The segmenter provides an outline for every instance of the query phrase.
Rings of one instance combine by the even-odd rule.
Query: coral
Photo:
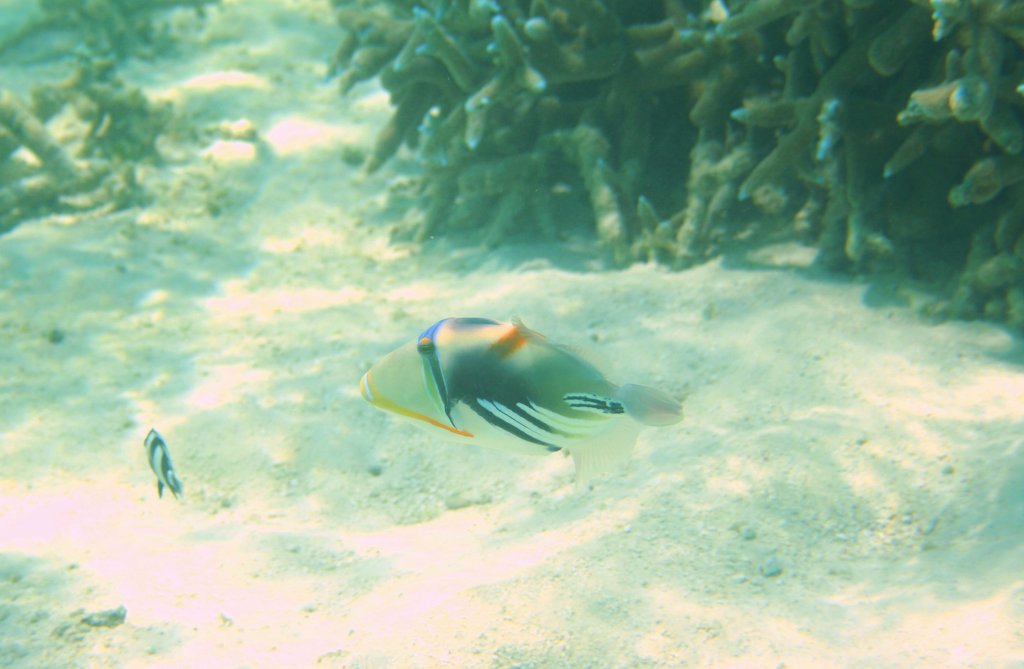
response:
[[[901,270],[950,289],[946,314],[1024,322],[1024,286],[1021,279],[1024,154],[1024,3],[999,0],[517,0],[332,1],[345,33],[331,68],[347,91],[357,82],[378,76],[396,108],[364,167],[375,171],[404,146],[416,152],[428,205],[414,238],[475,229],[491,245],[518,233],[563,237],[574,222],[586,222],[617,264],[641,260],[685,267],[716,254],[733,240],[787,229],[817,246],[817,264],[835,271]]]
[[[115,61],[104,58],[83,58],[78,61],[72,74],[64,81],[56,85],[36,87],[32,92],[33,105],[44,118],[49,118],[65,106],[70,106],[80,120],[87,124],[82,155],[95,158],[99,157],[118,162],[153,160],[157,158],[156,140],[171,118],[169,106],[151,104],[140,89],[126,86],[116,74]]]
[[[1001,245],[994,244],[988,220],[1002,210],[1002,222],[1019,216],[1017,185],[1024,179],[1024,129],[1021,124],[1024,30],[1024,5],[1000,0],[911,0],[907,2],[752,0],[718,27],[718,31],[739,35],[755,29],[767,34],[773,21],[784,25],[788,53],[777,58],[784,82],[766,94],[748,97],[732,117],[751,128],[768,127],[780,130],[776,144],[741,182],[740,198],[764,184],[803,189],[810,201],[823,196],[827,203],[816,225],[819,264],[834,269],[896,266],[926,276],[950,270],[961,273],[947,312],[960,317],[986,316],[1001,319],[1020,312],[1017,299],[1022,283],[1013,250],[1021,236],[1019,228],[1001,222]],[[940,269],[926,267],[927,250],[939,244],[961,251]],[[1020,326],[1024,321],[1016,316],[1008,319]],[[986,205],[981,213],[966,210]]]
[[[0,233],[8,231],[26,218],[64,212],[111,211],[135,204],[143,194],[136,175],[136,162],[158,160],[156,140],[170,120],[170,107],[151,104],[142,91],[125,85],[115,74],[117,58],[131,54],[152,55],[166,32],[159,15],[175,8],[201,12],[217,0],[38,0],[38,15],[0,40],[0,56],[15,51],[20,45],[49,31],[72,31],[80,44],[70,60],[62,53],[60,59],[71,63],[72,73],[63,83],[35,85],[27,103],[12,90],[0,90]]]
[[[135,161],[156,159],[155,140],[169,118],[169,109],[152,106],[138,89],[127,88],[113,74],[111,61],[81,60],[70,78],[56,85],[38,86],[32,93],[32,105],[27,104],[11,91],[0,90],[0,154],[4,159],[0,174],[0,233],[8,231],[26,218],[59,212],[110,211],[128,206],[140,199],[141,190],[135,177]],[[59,142],[47,126],[47,122],[56,116],[68,136]],[[13,154],[21,147],[28,153],[27,159],[15,159]]]
[[[0,54],[15,48],[31,36],[50,30],[64,29],[78,32],[81,42],[89,53],[123,56],[129,53],[150,49],[156,37],[153,15],[175,8],[190,8],[201,13],[207,5],[214,4],[216,0],[37,0],[42,14],[23,25],[16,31],[0,40]]]
[[[0,96],[0,124],[7,132],[7,136],[11,138],[10,147],[23,146],[33,153],[42,164],[43,169],[54,178],[74,181],[79,179],[79,169],[63,149],[50,135],[40,121],[15,95],[8,91],[1,91]]]
[[[669,141],[664,140],[680,101],[707,71],[718,69],[711,61],[725,52],[714,35],[690,28],[700,21],[677,7],[671,13],[656,1],[616,5],[595,0],[507,2],[476,0],[430,4],[430,9],[404,1],[381,5],[335,0],[337,17],[347,29],[330,70],[339,72],[342,90],[348,90],[355,82],[379,75],[396,108],[367,161],[366,170],[376,170],[404,144],[415,149],[425,167],[424,188],[431,198],[428,213],[415,237],[424,238],[477,217],[476,225],[497,215],[484,237],[496,243],[513,231],[533,230],[551,237],[559,210],[588,211],[597,235],[616,261],[627,262],[643,252],[642,225],[637,207],[646,181],[660,181],[659,192],[647,192],[648,204],[672,210],[683,198],[669,186],[685,179],[685,166],[667,159],[669,153],[688,151],[690,128],[679,127]],[[484,172],[496,188],[481,188],[477,176]]]

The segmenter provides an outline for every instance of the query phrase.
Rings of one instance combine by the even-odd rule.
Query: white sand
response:
[[[675,274],[647,265],[610,273],[578,271],[583,261],[558,262],[558,249],[493,251],[437,247],[422,254],[389,242],[390,227],[414,213],[401,210],[401,159],[369,179],[338,158],[345,145],[366,149],[387,112],[386,98],[366,84],[344,99],[321,76],[339,33],[319,2],[226,2],[202,23],[180,14],[180,53],[127,64],[121,74],[155,98],[172,101],[199,131],[163,139],[170,164],[145,171],[157,200],[144,208],[105,217],[62,218],[26,223],[0,240],[0,664],[21,667],[1024,667],[1024,361],[1020,341],[987,324],[926,325],[914,316],[912,292],[820,276],[807,269],[813,251],[795,246],[766,248]],[[557,341],[584,346],[610,362],[612,378],[655,385],[686,399],[683,424],[642,433],[630,465],[581,492],[573,488],[571,460],[556,456],[538,459],[446,443],[373,409],[358,397],[357,379],[370,363],[442,316],[519,317]],[[184,500],[158,499],[141,443],[151,426],[166,437],[187,492]],[[81,625],[82,615],[124,605],[127,622],[111,629]],[[12,87],[55,65],[44,62],[3,69]],[[259,147],[245,140],[243,118],[265,139]]]

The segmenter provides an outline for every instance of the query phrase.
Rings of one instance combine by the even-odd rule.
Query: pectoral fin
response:
[[[613,426],[596,437],[570,449],[575,466],[577,487],[581,487],[594,478],[615,470],[630,456],[640,427],[636,422],[619,419]]]

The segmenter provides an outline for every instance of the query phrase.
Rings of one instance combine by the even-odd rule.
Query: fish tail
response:
[[[665,426],[674,424],[683,419],[683,412],[681,403],[666,393],[651,387],[634,384],[623,384],[616,393],[616,397],[623,405],[627,414],[642,424],[652,426]]]

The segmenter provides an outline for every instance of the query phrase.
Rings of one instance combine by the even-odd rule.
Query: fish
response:
[[[145,440],[145,446],[149,464],[157,479],[158,496],[162,498],[164,487],[168,488],[173,494],[175,498],[179,498],[183,493],[183,485],[175,472],[167,444],[162,437],[155,429],[151,429]]]
[[[637,384],[616,385],[583,356],[526,327],[521,321],[504,322],[478,317],[443,318],[371,366],[360,379],[360,395],[373,406],[411,420],[445,438],[520,453],[538,455],[566,452],[574,459],[577,485],[612,471],[628,457],[643,426],[669,426],[683,418],[682,403],[661,390]]]

